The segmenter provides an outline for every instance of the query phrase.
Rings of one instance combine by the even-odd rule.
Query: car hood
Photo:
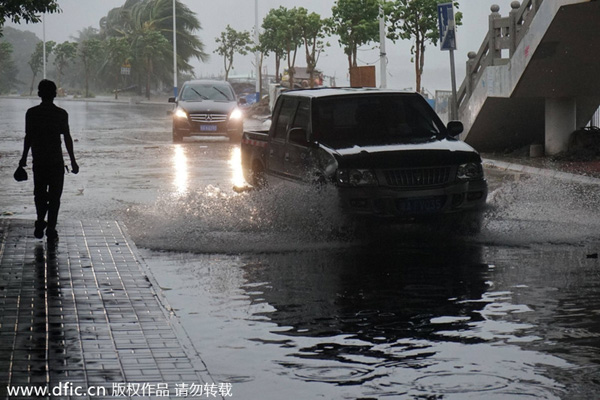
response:
[[[481,161],[479,154],[470,146],[464,142],[452,139],[443,139],[420,143],[367,146],[355,146],[351,148],[337,149],[327,148],[336,158],[340,167],[347,168],[370,168],[374,169],[408,167],[421,167],[447,165]]]
[[[206,113],[227,114],[238,105],[235,101],[229,102],[219,101],[205,100],[202,101],[179,101],[178,106],[184,109],[189,113]]]

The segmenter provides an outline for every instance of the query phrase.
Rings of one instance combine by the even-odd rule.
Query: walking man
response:
[[[48,241],[55,244],[58,240],[58,234],[56,228],[61,196],[63,189],[65,168],[61,143],[61,134],[64,138],[65,147],[69,155],[73,174],[77,174],[79,170],[74,154],[73,143],[69,128],[67,112],[53,103],[57,93],[57,88],[54,82],[44,79],[38,84],[38,95],[42,101],[40,105],[30,108],[26,114],[24,149],[19,165],[25,167],[29,151],[31,147],[33,162],[34,188],[34,198],[37,215],[35,225],[34,236],[39,239],[43,238],[45,229]],[[46,223],[46,213],[49,217]]]

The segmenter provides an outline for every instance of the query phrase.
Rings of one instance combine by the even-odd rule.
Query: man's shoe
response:
[[[55,243],[57,243],[59,239],[56,229],[49,229],[46,231],[46,235],[48,242]]]
[[[44,235],[44,229],[46,228],[47,224],[46,222],[42,220],[42,221],[39,220],[35,222],[35,224],[34,237],[38,239],[42,239]]]

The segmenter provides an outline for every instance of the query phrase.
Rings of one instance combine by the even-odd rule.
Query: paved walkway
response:
[[[51,395],[38,398],[157,398],[168,389],[171,398],[182,398],[186,392],[196,394],[211,381],[203,362],[186,340],[185,332],[167,311],[166,303],[154,289],[142,260],[121,224],[114,222],[97,221],[93,222],[61,221],[59,228],[60,242],[55,249],[48,248],[45,241],[32,238],[33,221],[0,218],[0,398],[34,398],[36,395],[8,395],[8,391],[21,387],[49,388]],[[90,396],[74,396],[83,392]]]

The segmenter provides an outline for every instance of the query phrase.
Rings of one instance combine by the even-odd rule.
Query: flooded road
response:
[[[138,105],[63,101],[58,104],[68,110],[81,173],[67,177],[60,218],[123,220],[168,301],[216,382],[232,382],[235,399],[526,399],[595,399],[600,389],[600,264],[597,257],[600,244],[599,190],[540,178],[489,173],[491,195],[482,233],[474,237],[459,237],[417,226],[394,226],[366,235],[351,231],[335,207],[323,207],[335,193],[296,189],[235,193],[232,186],[242,184],[239,166],[239,146],[220,138],[186,140],[183,144],[172,145],[167,105]],[[34,218],[32,187],[13,182],[11,175],[21,154],[24,110],[37,102],[18,99],[0,99],[2,111],[0,165],[3,177],[0,213],[17,218]]]

